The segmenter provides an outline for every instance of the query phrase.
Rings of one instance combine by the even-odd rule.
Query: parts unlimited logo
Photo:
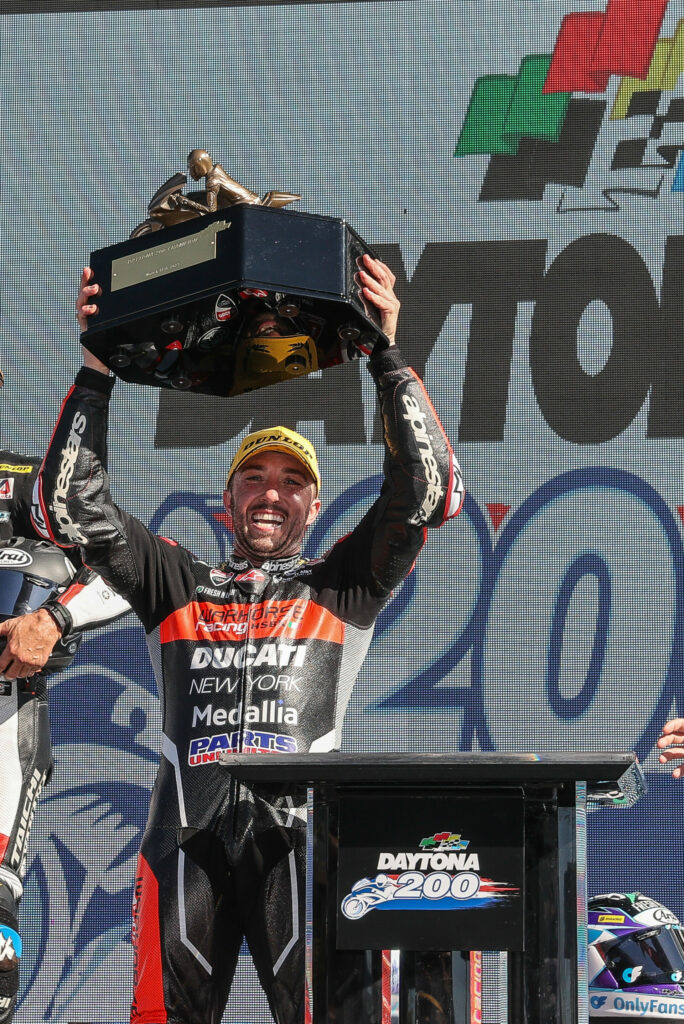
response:
[[[358,920],[372,910],[452,910],[460,908],[484,908],[498,904],[519,895],[519,888],[504,882],[497,882],[482,876],[479,855],[474,851],[465,852],[471,841],[462,839],[460,834],[444,831],[420,840],[418,852],[379,852],[376,868],[380,873],[356,881],[341,902],[342,913],[349,920]]]
[[[679,21],[671,37],[658,39],[669,0],[609,0],[605,12],[570,13],[563,19],[552,54],[527,55],[521,62],[517,75],[501,74],[482,76],[476,81],[454,155],[460,157],[486,153],[491,157],[479,194],[480,201],[543,200],[547,184],[565,187],[557,204],[557,213],[585,210],[617,212],[620,207],[617,197],[628,195],[654,199],[668,191],[684,194],[684,100],[679,82],[684,65],[684,19]],[[610,89],[612,75],[620,76]]]

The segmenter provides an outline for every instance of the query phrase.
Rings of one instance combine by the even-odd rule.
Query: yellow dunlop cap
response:
[[[251,433],[242,442],[231,464],[226,482],[226,489],[234,472],[248,459],[264,451],[277,451],[292,455],[302,464],[313,478],[317,486],[317,492],[321,490],[321,479],[315,449],[310,441],[295,431],[281,426],[276,426]]]

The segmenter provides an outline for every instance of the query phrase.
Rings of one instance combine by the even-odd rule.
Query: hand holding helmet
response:
[[[41,606],[66,588],[75,574],[74,567],[60,550],[52,544],[15,537],[0,545],[0,653],[0,673],[6,679],[24,678],[42,671],[52,672],[65,667],[73,660],[81,639],[80,633],[62,639],[62,631],[52,615]]]
[[[35,674],[44,668],[56,643],[61,639],[61,631],[52,616],[43,608],[27,614],[0,622],[0,642],[4,641],[5,645],[0,655],[0,674],[7,679],[25,678]]]

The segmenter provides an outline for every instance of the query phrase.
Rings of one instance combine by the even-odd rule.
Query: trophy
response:
[[[160,187],[148,205],[148,218],[134,229],[129,240],[92,252],[90,264],[103,293],[97,297],[99,312],[91,317],[80,341],[121,378],[134,383],[228,397],[304,375],[369,354],[376,344],[386,345],[376,309],[365,302],[356,276],[361,258],[372,251],[344,220],[283,209],[301,196],[270,190],[262,198],[233,179],[203,150],[191,150],[187,169],[192,180],[204,179],[205,189],[184,193],[187,176],[177,172]]]

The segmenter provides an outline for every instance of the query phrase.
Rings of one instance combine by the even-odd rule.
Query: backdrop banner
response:
[[[2,444],[33,456],[43,453],[62,399],[80,362],[73,309],[80,271],[90,252],[121,240],[145,217],[148,198],[199,146],[254,192],[284,188],[300,194],[302,211],[345,219],[393,268],[402,305],[398,343],[425,383],[457,451],[469,493],[461,516],[430,537],[413,573],[383,613],[346,716],[344,750],[636,750],[645,766],[651,793],[631,811],[590,814],[589,893],[640,890],[682,915],[684,784],[673,781],[652,748],[666,718],[684,714],[684,218],[684,21],[677,0],[378,0],[373,2],[180,6],[63,4],[3,15],[5,169],[0,244],[4,270]],[[131,994],[130,910],[134,871],[159,745],[159,705],[140,628],[129,618],[84,643],[74,667],[51,682],[51,707],[56,766],[37,811],[22,915],[25,945],[18,1024],[79,1021],[124,1024]],[[378,490],[383,457],[373,384],[362,360],[230,400],[116,384],[110,432],[110,471],[116,500],[148,525],[218,563],[230,547],[220,493],[234,450],[248,431],[281,422],[308,435],[319,450],[325,509],[307,541],[307,554],[321,554],[359,519]],[[271,1019],[245,950],[225,1021],[258,1024]]]

